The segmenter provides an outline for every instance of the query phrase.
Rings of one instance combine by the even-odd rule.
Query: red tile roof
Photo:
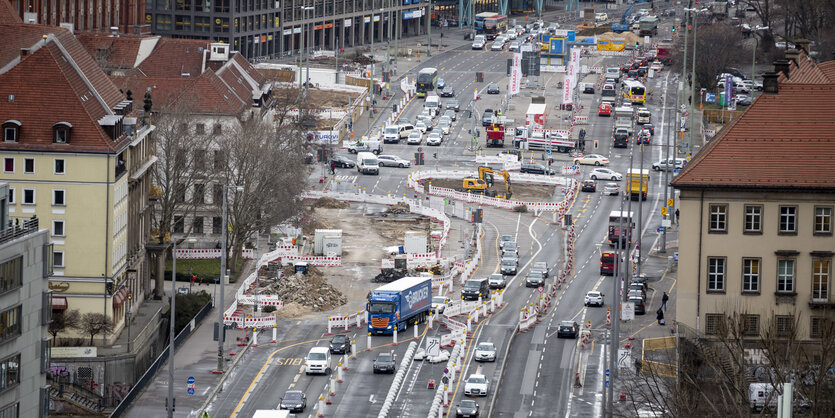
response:
[[[73,35],[64,28],[30,24],[0,25],[0,37],[4,42],[0,47],[0,108],[0,122],[10,119],[21,121],[20,143],[0,143],[0,149],[17,149],[83,152],[111,152],[124,147],[125,139],[115,144],[97,122],[104,116],[113,114],[112,108],[122,102],[125,98]],[[53,144],[53,125],[57,122],[69,122],[72,126],[70,144]],[[21,48],[29,50],[28,54],[21,58]]]
[[[9,0],[0,0],[0,24],[5,24],[22,23],[22,20],[18,14],[14,7]]]
[[[802,84],[815,83],[819,83],[823,84],[835,82],[835,79],[831,78],[827,74],[821,67],[821,65],[815,63],[813,59],[802,52],[796,61],[790,60],[790,78],[781,73],[778,81],[786,83],[798,83]]]
[[[93,57],[101,63],[106,63],[107,67],[124,69],[133,68],[136,62],[142,40],[149,37],[145,36],[127,35],[121,35],[118,37],[113,37],[112,35],[99,32],[80,32],[75,36]]]
[[[835,81],[835,61],[827,61],[817,65],[818,69],[823,72],[826,77],[830,80]]]
[[[181,77],[182,74],[186,73],[193,77],[200,75],[203,67],[203,59],[204,53],[209,47],[211,41],[201,40],[160,38],[152,52],[138,67],[146,77]]]
[[[727,126],[698,153],[672,183],[676,188],[725,188],[738,189],[743,188],[828,190],[835,191],[835,118],[830,117],[835,113],[835,83],[807,84],[780,82],[778,94],[761,94],[736,121]],[[792,78],[801,77],[792,72]]]

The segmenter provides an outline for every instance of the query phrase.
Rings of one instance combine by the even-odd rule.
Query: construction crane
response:
[[[504,196],[498,196],[498,193],[494,190],[492,188],[494,184],[494,175],[498,173],[491,168],[483,166],[478,167],[478,178],[472,177],[463,178],[462,185],[463,190],[469,193],[479,193],[491,197],[502,197],[509,200],[512,197],[510,176],[506,169],[498,172],[504,179],[506,192]]]

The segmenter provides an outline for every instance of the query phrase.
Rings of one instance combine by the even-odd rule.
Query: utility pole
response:
[[[371,34],[371,69],[369,87],[371,91],[371,101],[369,104],[369,130],[373,127],[371,123],[373,119],[374,108],[375,104],[375,94],[374,75],[375,71],[374,50],[374,36],[375,28],[374,15],[372,11],[371,22],[370,21]]]
[[[684,118],[685,95],[683,92],[685,86],[687,67],[687,60],[688,56],[687,51],[688,45],[689,23],[689,18],[690,14],[689,9],[692,5],[692,0],[689,0],[688,5],[688,9],[685,9],[685,14],[684,18],[685,28],[684,46],[683,57],[683,65],[681,73],[681,80],[679,84],[679,93],[681,101],[681,106],[679,110],[681,116],[680,120]],[[676,125],[680,125],[677,129],[681,131],[685,127],[677,121]],[[683,141],[683,130],[681,134]]]
[[[664,204],[668,213],[661,218],[664,219],[671,219],[670,208],[668,204],[669,196],[669,171],[671,138],[673,135],[673,128],[666,132],[665,158],[664,189]],[[661,245],[659,249],[659,253],[666,253],[666,236],[668,227],[664,227],[661,239]],[[675,157],[673,157],[673,169],[675,169]],[[665,100],[662,104],[663,108],[665,105]],[[675,113],[671,112],[674,118]],[[662,127],[664,122],[662,119]],[[673,122],[672,126],[675,126]]]
[[[176,285],[177,239],[172,239],[173,244],[172,257],[172,280],[171,291],[170,314],[169,346],[168,361],[169,377],[168,386],[167,413],[168,418],[172,418],[174,414],[174,364],[175,322]]]
[[[638,195],[638,231],[636,239],[636,247],[638,259],[637,262],[637,272],[636,276],[640,276],[641,272],[641,260],[642,256],[641,237],[642,226],[643,224],[642,218],[643,196],[643,190]],[[641,189],[643,189],[643,185],[644,179],[643,175],[644,145],[643,142],[640,146],[640,172]],[[647,173],[646,184],[647,190],[649,187],[649,178]]]
[[[399,54],[399,36],[402,29],[402,22],[401,24],[402,16],[402,12],[400,9],[396,9],[395,12],[395,55],[395,74],[397,74],[397,70],[399,62],[398,60]]]
[[[427,44],[428,42],[427,55],[429,57],[431,57],[431,37],[432,15],[433,5],[432,0],[430,0],[429,3],[429,9],[427,12],[427,20],[428,24],[427,31]]]
[[[693,20],[693,44],[692,51],[693,59],[692,57],[691,86],[690,115],[690,125],[688,145],[688,155],[692,156],[693,148],[693,132],[695,124],[694,104],[695,102],[695,85],[696,87],[695,78],[696,56],[697,30],[697,23],[699,14],[697,10]],[[726,103],[730,99],[726,98]]]

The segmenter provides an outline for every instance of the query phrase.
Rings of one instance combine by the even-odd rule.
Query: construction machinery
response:
[[[469,193],[479,193],[491,197],[502,197],[509,200],[512,194],[510,176],[506,169],[498,172],[504,179],[506,192],[504,196],[498,196],[498,192],[492,188],[494,184],[494,176],[497,172],[488,167],[482,166],[478,168],[478,178],[472,177],[467,177],[463,179],[462,186],[463,190]]]
[[[489,125],[489,126],[486,130],[487,141],[486,146],[489,147],[504,147],[505,128],[504,125],[498,123],[494,123]]]

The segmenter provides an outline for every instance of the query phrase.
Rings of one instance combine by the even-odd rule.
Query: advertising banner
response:
[[[572,89],[576,88],[577,83],[579,78],[580,64],[580,58],[581,48],[571,48],[570,51],[571,63],[574,67],[574,70],[572,74],[572,80],[571,87]]]
[[[519,94],[520,91],[522,74],[521,67],[522,54],[516,52],[513,56],[513,64],[511,69],[510,86],[510,94],[513,95]]]

